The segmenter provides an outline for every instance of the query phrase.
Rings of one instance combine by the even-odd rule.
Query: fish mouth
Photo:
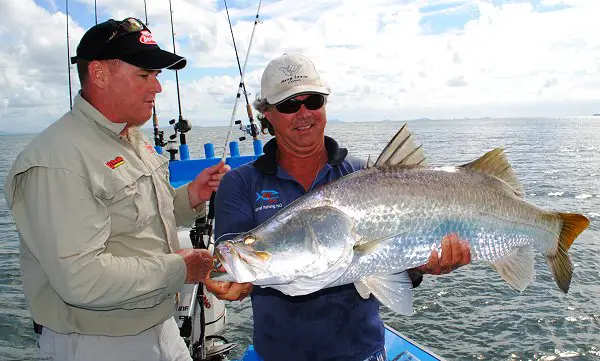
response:
[[[257,252],[249,246],[245,245],[236,244],[230,241],[224,241],[219,243],[215,249],[215,254],[222,265],[228,274],[233,277],[236,282],[241,283],[251,283],[257,280],[257,274],[255,270],[264,270],[265,266],[264,263],[267,258],[263,252]]]

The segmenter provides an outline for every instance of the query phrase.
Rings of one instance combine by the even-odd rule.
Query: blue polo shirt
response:
[[[379,315],[379,303],[374,297],[364,300],[356,291],[353,284],[320,290],[310,295],[291,297],[271,288],[254,287],[251,295],[254,325],[253,343],[256,351],[267,361],[332,361],[336,360],[359,361],[384,348],[384,327]],[[277,144],[273,138],[264,147],[264,155],[253,162],[231,170],[222,180],[215,201],[215,235],[217,240],[222,234],[248,231],[263,223],[284,207],[306,193],[302,185],[276,163]],[[335,140],[325,136],[325,144],[328,154],[328,162],[317,176],[315,187],[322,185],[365,167],[365,162],[348,155],[346,148],[340,148]]]

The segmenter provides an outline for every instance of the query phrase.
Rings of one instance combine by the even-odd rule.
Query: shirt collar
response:
[[[254,163],[254,167],[263,173],[273,175],[277,174],[278,167],[276,158],[277,146],[276,138],[273,138],[267,142],[263,148],[264,154],[257,159]],[[328,155],[328,163],[332,166],[341,164],[345,159],[348,153],[347,148],[340,148],[338,144],[334,139],[327,136],[324,136],[325,147]]]
[[[87,101],[81,96],[81,91],[74,97],[74,102],[73,111],[80,111],[84,116],[83,118],[88,121],[92,121],[105,128],[111,132],[118,136],[125,128],[127,124],[125,123],[116,123],[109,120],[101,113]]]

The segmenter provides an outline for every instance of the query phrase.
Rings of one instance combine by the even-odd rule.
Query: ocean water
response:
[[[404,334],[449,360],[600,360],[600,117],[580,118],[494,119],[411,121],[409,125],[418,142],[422,144],[431,165],[456,165],[471,161],[494,147],[503,147],[526,191],[526,199],[539,206],[559,211],[584,213],[592,220],[592,226],[577,239],[570,251],[575,270],[569,294],[565,295],[558,290],[542,257],[536,255],[536,281],[522,293],[513,290],[485,263],[472,264],[446,276],[426,276],[424,282],[415,291],[415,314],[409,317],[396,315],[382,307],[382,319]],[[0,360],[33,360],[35,355],[35,335],[32,330],[26,302],[23,296],[18,261],[18,236],[4,198],[0,196]],[[369,154],[376,157],[400,126],[401,122],[329,124],[326,131],[354,154],[366,158]],[[228,303],[228,323],[221,333],[226,338],[241,345],[230,356],[239,357],[252,337],[252,316],[249,301]],[[207,128],[195,127],[188,136],[192,157],[202,157],[204,142],[214,142],[217,156],[221,154],[227,129],[223,127]],[[3,187],[7,171],[20,150],[32,139],[32,135],[0,136],[0,183]],[[243,153],[248,154],[251,148],[250,141],[240,144]]]

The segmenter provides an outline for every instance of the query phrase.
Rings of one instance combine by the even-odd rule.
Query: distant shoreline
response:
[[[328,119],[328,124],[336,124],[377,123],[402,122],[417,122],[440,121],[458,121],[481,120],[500,120],[523,119],[529,119],[533,120],[540,119],[564,119],[579,118],[600,117],[600,113],[591,115],[569,116],[548,116],[526,117],[475,117],[453,118],[429,118],[425,117],[409,119],[399,119],[395,120],[389,119],[375,120],[371,121],[365,120],[354,121],[348,120],[343,120],[336,118]],[[0,131],[0,136],[16,136],[37,135],[45,129],[40,129],[42,130],[27,132],[6,132]],[[226,125],[193,125],[193,129],[204,128],[230,128]],[[164,131],[172,130],[172,126],[161,126],[160,129]],[[143,130],[152,132],[153,128],[150,126],[146,126],[141,128]]]

